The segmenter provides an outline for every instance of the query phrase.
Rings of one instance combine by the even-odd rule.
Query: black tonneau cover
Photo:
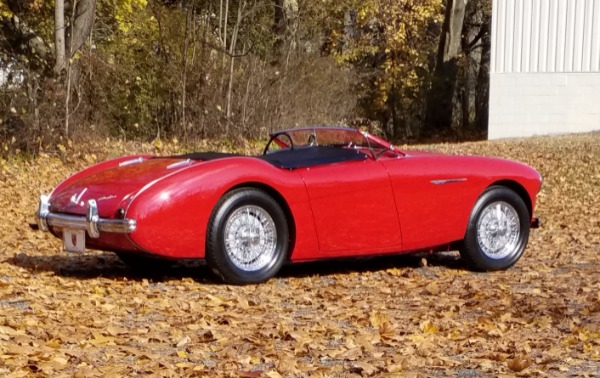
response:
[[[268,154],[256,157],[269,163],[277,167],[285,169],[295,169],[349,161],[358,161],[366,159],[367,155],[357,150],[338,147],[326,146],[313,146],[291,149],[287,149],[275,151]],[[172,157],[176,158],[207,161],[216,159],[229,157],[242,156],[238,154],[218,152],[197,152],[174,156]]]
[[[258,157],[278,167],[286,169],[292,169],[308,167],[350,161],[366,160],[367,155],[357,150],[338,147],[322,146],[314,146],[310,147],[303,147],[291,150],[287,149],[277,151]]]

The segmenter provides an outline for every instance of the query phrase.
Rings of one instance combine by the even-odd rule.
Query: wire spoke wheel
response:
[[[267,280],[276,274],[288,257],[288,250],[290,237],[287,218],[281,206],[273,197],[261,190],[252,188],[239,188],[225,194],[217,204],[210,219],[207,232],[206,257],[207,263],[215,275],[225,282],[235,284],[246,284],[262,282]]]
[[[485,271],[500,270],[509,268],[519,260],[525,249],[528,241],[531,216],[524,200],[514,191],[506,187],[494,186],[489,188],[482,194],[473,208],[462,245],[460,249],[461,256],[474,270]]]
[[[495,259],[500,259],[508,257],[513,254],[518,250],[520,231],[520,222],[518,214],[515,208],[506,202],[500,201],[491,204],[484,208],[477,223],[477,239],[479,246],[484,254],[490,258]]]
[[[233,264],[237,267],[245,271],[253,271],[265,268],[274,262],[276,254],[277,236],[275,223],[270,215],[263,209],[257,206],[250,205],[241,207],[234,211],[227,220],[225,227],[225,249]]]

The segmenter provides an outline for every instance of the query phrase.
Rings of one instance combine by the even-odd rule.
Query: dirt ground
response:
[[[162,271],[141,273],[130,270],[110,253],[92,252],[80,255],[62,253],[60,241],[28,228],[40,194],[49,192],[60,179],[102,157],[98,154],[77,153],[68,158],[44,155],[34,160],[18,159],[0,160],[0,336],[0,376],[12,377],[31,376],[230,376],[253,377],[452,376],[464,377],[495,376],[600,376],[600,133],[572,136],[542,137],[525,140],[420,146],[425,149],[451,153],[491,155],[520,160],[537,168],[545,178],[536,213],[542,220],[542,228],[532,232],[528,249],[518,264],[506,272],[474,273],[464,269],[454,252],[436,256],[405,256],[299,264],[286,267],[280,275],[264,284],[252,286],[226,286],[213,281],[204,265],[190,261]]]

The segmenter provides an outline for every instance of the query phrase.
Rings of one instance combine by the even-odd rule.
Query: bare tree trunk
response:
[[[464,130],[469,129],[471,125],[470,118],[472,85],[471,74],[471,61],[472,57],[469,55],[463,57],[463,63],[461,69],[461,76],[463,77],[458,80],[460,84],[459,84],[461,107],[461,128]]]
[[[38,135],[31,140],[39,140],[34,150],[38,151],[42,148],[43,140],[43,132],[40,120],[39,112],[40,108],[39,100],[40,86],[40,76],[36,74],[30,73],[26,81],[26,85],[28,93],[29,100],[33,108],[34,126],[35,131]]]
[[[210,3],[209,6],[208,11],[205,17],[203,36],[203,42],[205,42],[201,44],[200,60],[201,64],[204,64],[206,60],[206,49],[208,45],[209,37],[208,31],[210,30],[211,26],[211,21],[212,7],[212,3]]]
[[[64,130],[65,137],[68,137],[69,133],[69,126],[70,110],[69,110],[71,87],[71,66],[68,62],[67,65],[67,86],[66,90],[64,107],[65,111]]]
[[[90,32],[88,38],[88,54],[91,54],[93,49],[93,24],[92,22],[92,27],[90,30]],[[93,66],[89,66],[87,70],[86,70],[88,74],[88,79],[91,83],[94,72],[93,71]]]
[[[169,56],[168,51],[165,46],[166,46],[164,35],[163,27],[161,19],[161,12],[154,7],[151,7],[154,17],[157,23],[159,35],[159,55],[163,57],[165,64],[169,64],[170,59]]]
[[[200,27],[199,23],[197,23],[196,18],[196,0],[193,1],[193,2],[192,23],[192,30],[191,28],[192,33],[191,37],[192,53],[190,64],[193,67],[195,64],[197,53],[197,39],[198,31]]]
[[[222,49],[227,52],[227,34],[229,11],[229,0],[225,0],[224,11],[223,10],[223,0],[220,1],[221,6],[220,15],[220,25],[221,37]],[[220,90],[222,91],[224,88],[226,74],[225,72],[227,55],[225,54],[222,55],[221,69],[221,73]]]
[[[276,39],[274,47],[275,47],[275,53],[279,61],[288,50],[285,48],[291,45],[293,49],[295,46],[294,38],[297,30],[298,14],[299,8],[297,0],[274,0],[274,16],[272,29]]]
[[[460,90],[461,110],[461,114],[462,118],[461,123],[462,130],[466,130],[470,128],[470,97],[469,93],[471,88],[469,88],[470,84],[466,83],[465,82],[465,86]]]
[[[187,136],[186,111],[186,96],[187,75],[188,61],[187,57],[189,48],[190,38],[190,32],[189,32],[191,20],[191,16],[195,10],[195,0],[193,1],[192,8],[187,12],[186,17],[185,33],[184,44],[184,50],[182,56],[182,78],[181,82],[182,88],[182,95],[181,106],[182,118],[181,123],[182,129],[184,136]]]
[[[69,48],[70,53],[69,58],[66,62],[67,76],[67,85],[65,99],[65,116],[64,129],[65,137],[68,137],[69,133],[70,104],[71,90],[72,68],[70,58],[72,50]],[[71,24],[74,22],[77,8],[77,0],[73,0],[73,9],[72,13]],[[69,46],[72,46],[74,33],[70,33],[70,41]]]
[[[274,11],[273,28],[272,28],[276,38],[274,46],[275,48],[275,52],[278,58],[283,55],[283,49],[285,38],[285,18],[283,4],[283,0],[274,0]]]
[[[67,51],[68,58],[70,58],[84,45],[86,40],[90,34],[94,23],[95,15],[96,0],[77,0],[77,6],[73,5],[73,12],[71,21],[67,33],[70,39]]]
[[[223,21],[223,38],[222,36],[223,44],[223,48],[226,49],[227,43],[227,30],[228,26],[229,8],[229,0],[225,0],[225,9]]]
[[[475,102],[475,128],[479,131],[486,131],[488,127],[489,105],[489,81],[490,59],[491,46],[490,31],[490,24],[491,20],[487,19],[482,25],[483,31],[481,57],[480,61],[476,87]]]
[[[218,33],[221,44],[224,45],[223,32],[223,13],[224,15],[223,8],[223,0],[220,0],[219,3],[219,20]],[[228,0],[224,0],[226,1]]]
[[[232,55],[230,58],[230,62],[229,77],[227,93],[226,98],[226,120],[230,120],[232,116],[232,92],[234,77],[233,79],[234,69],[234,65],[235,59]],[[227,125],[226,129],[227,133],[229,131]]]
[[[430,133],[449,131],[452,125],[452,120],[455,90],[458,72],[458,55],[460,47],[462,30],[465,16],[466,7],[468,0],[446,0],[446,11],[438,51],[437,61],[433,76],[432,85],[427,103],[426,128]]]
[[[238,38],[239,30],[242,20],[242,15],[246,4],[246,0],[242,0],[238,7],[238,12],[235,26],[233,31],[229,49],[230,59],[229,79],[228,84],[226,102],[226,119],[230,121],[232,114],[232,93],[234,78],[234,67],[236,47]]]
[[[241,115],[242,122],[242,126],[245,130],[247,118],[247,108],[250,90],[251,81],[253,76],[254,71],[253,68],[253,64],[250,64],[249,67],[248,78],[247,80],[245,92],[242,105],[242,117]]]
[[[61,72],[65,65],[65,31],[64,8],[64,0],[55,0],[55,61],[54,72],[57,74]]]

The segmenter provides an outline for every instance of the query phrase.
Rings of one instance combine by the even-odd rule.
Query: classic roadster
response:
[[[62,238],[65,251],[78,252],[90,248],[115,252],[127,265],[141,265],[160,259],[204,259],[212,271],[225,282],[239,284],[263,282],[274,276],[285,262],[330,258],[458,249],[463,260],[473,269],[483,271],[507,269],[517,262],[527,245],[530,229],[538,226],[538,219],[533,216],[536,197],[543,179],[536,170],[523,164],[495,158],[443,155],[431,153],[399,150],[384,140],[359,130],[337,127],[292,129],[273,133],[260,156],[255,157],[209,152],[163,157],[148,155],[127,156],[97,164],[73,175],[58,185],[49,196],[42,195],[37,213],[37,228]]]

